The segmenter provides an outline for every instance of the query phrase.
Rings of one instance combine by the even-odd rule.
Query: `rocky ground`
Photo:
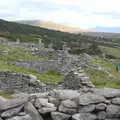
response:
[[[120,91],[119,89],[105,88],[101,89],[91,88],[91,89],[71,90],[66,89],[64,90],[54,90],[47,92],[41,93],[27,94],[21,93],[17,94],[13,94],[14,99],[8,100],[2,97],[0,97],[0,112],[1,120],[52,120],[120,120]]]
[[[119,76],[119,72],[116,72],[112,63],[109,63],[109,60],[105,58],[101,58],[97,56],[90,56],[86,54],[82,54],[78,56],[70,55],[65,49],[60,51],[56,59],[51,63],[49,59],[43,59],[41,60],[40,56],[36,56],[26,53],[30,51],[28,50],[22,51],[22,49],[18,49],[18,45],[16,48],[16,42],[14,47],[12,43],[12,52],[9,46],[2,46],[0,49],[0,81],[0,120],[120,120],[120,89],[116,89],[115,90],[116,86],[120,87]],[[60,74],[52,72],[53,73],[47,72],[49,73],[44,72],[49,69],[56,69],[61,73]],[[59,79],[58,82],[53,82],[53,74],[55,80],[62,75],[64,76],[62,80]],[[111,83],[108,85],[115,85],[114,88],[103,88],[109,84],[107,83]],[[20,66],[15,65],[16,62],[18,62]],[[96,88],[102,84],[102,88]],[[40,74],[44,74],[43,78]],[[40,52],[38,48],[37,53]],[[35,54],[34,50],[31,51]],[[37,65],[35,64],[37,60]],[[54,65],[56,67],[51,67]]]

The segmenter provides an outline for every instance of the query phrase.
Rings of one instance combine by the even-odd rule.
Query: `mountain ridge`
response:
[[[14,21],[19,23],[26,24],[36,26],[38,26],[44,28],[55,30],[64,32],[77,33],[86,32],[90,32],[91,30],[86,29],[82,29],[79,27],[72,26],[68,25],[61,24],[50,21],[36,20],[22,20],[18,21]]]

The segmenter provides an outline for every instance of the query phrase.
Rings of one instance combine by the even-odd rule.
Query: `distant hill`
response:
[[[20,21],[16,21],[16,22],[30,25],[37,26],[44,28],[55,30],[66,32],[75,33],[85,32],[89,32],[90,31],[86,29],[82,29],[78,27],[76,27],[65,25],[59,24],[52,22],[48,21],[34,20],[28,20],[24,21],[26,20],[22,20]]]
[[[21,42],[33,42],[38,43],[38,40],[41,39],[45,46],[46,47],[48,47],[51,43],[52,45],[52,47],[57,50],[62,49],[63,44],[66,43],[70,50],[69,52],[73,54],[79,54],[84,52],[86,53],[93,54],[97,54],[97,50],[95,46],[96,51],[96,53],[94,49],[90,48],[90,46],[104,45],[105,46],[118,46],[118,43],[112,42],[115,39],[113,39],[102,37],[97,36],[97,32],[94,33],[90,32],[85,32],[77,34],[69,33],[70,32],[65,32],[54,30],[48,29],[41,27],[37,26],[33,26],[19,23],[6,21],[4,20],[0,20],[0,37],[5,38],[7,38],[7,40],[14,41],[15,41],[19,38]],[[106,34],[107,36],[106,32],[104,35]],[[117,35],[120,36],[120,34]],[[92,35],[89,34],[91,33]]]
[[[118,28],[111,28],[99,27],[88,29],[82,29],[78,27],[73,27],[59,24],[52,22],[43,21],[39,20],[23,20],[19,21],[15,21],[19,23],[26,24],[39,27],[41,28],[45,28],[50,30],[54,30],[64,32],[79,34],[79,33],[86,36],[95,36],[99,37],[112,38],[119,39],[120,37],[120,33],[117,33],[115,32],[120,30],[119,26]]]

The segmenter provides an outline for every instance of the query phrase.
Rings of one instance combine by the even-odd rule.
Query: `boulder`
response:
[[[20,106],[19,107],[7,110],[1,114],[2,119],[3,118],[12,117],[12,116],[17,114],[22,110],[23,106],[24,105]]]
[[[114,105],[111,104],[110,106],[109,104],[106,110],[108,118],[119,118],[120,116],[120,106]]]
[[[28,114],[33,118],[30,120],[43,120],[43,119],[35,108],[32,104],[33,103],[28,102],[26,104],[25,102],[24,108],[26,113]]]
[[[73,101],[68,99],[69,100],[65,100],[61,102],[61,106],[62,105],[65,107],[73,109],[71,108],[75,109],[74,108],[76,109],[77,108],[77,104]]]
[[[52,112],[51,115],[53,120],[68,120],[71,116],[72,115],[63,114],[65,113],[56,112]]]
[[[79,105],[87,105],[96,103],[100,103],[105,101],[105,98],[103,96],[95,94],[89,93],[85,93],[87,94],[83,94],[79,96]]]
[[[6,119],[7,120],[33,120],[31,116],[27,114],[24,116],[17,116]],[[34,120],[35,120],[35,119],[34,118]]]
[[[35,107],[40,109],[40,108],[44,107],[48,108],[52,108],[56,106],[55,105],[51,103],[48,103],[48,99],[44,98],[37,98],[35,103]]]
[[[2,111],[6,110],[20,106],[24,104],[25,100],[19,99],[11,99],[13,100],[9,100],[4,102],[0,102],[0,111]]]
[[[80,93],[76,90],[55,90],[51,93],[50,94],[51,96],[57,98],[59,100],[73,99],[75,99],[79,97]]]
[[[42,108],[38,110],[40,114],[44,114],[49,113],[56,111],[57,108],[55,107],[42,107]]]
[[[46,98],[48,96],[48,92],[44,92],[42,93],[35,93],[29,94],[29,98]]]
[[[94,111],[95,109],[95,105],[91,104],[92,105],[80,106],[79,107],[79,113],[90,113]]]
[[[66,100],[62,101],[59,107],[59,111],[64,113],[71,114],[75,114],[77,111],[77,105],[74,101],[67,99],[69,100]]]
[[[84,72],[82,72],[78,69],[75,70],[70,72],[65,76],[64,81],[64,87],[67,89],[79,90],[81,88],[88,87],[92,88],[90,87],[94,87],[94,86],[90,80],[90,79],[87,75],[86,76]]]
[[[112,101],[113,104],[120,105],[120,97],[118,98],[113,98]]]
[[[16,115],[20,116],[25,116],[27,114],[25,112],[21,112]]]
[[[29,94],[21,92],[17,91],[19,92],[17,92],[13,94],[12,95],[13,98],[20,99],[27,101],[28,101]]]
[[[48,98],[48,102],[53,103],[56,107],[59,103],[59,99],[58,101],[57,98],[54,98],[49,96]]]
[[[97,118],[97,116],[89,113],[80,113],[76,114],[72,116],[72,120],[96,120]]]
[[[120,89],[106,88],[103,88],[99,89],[93,89],[93,92],[97,94],[102,95],[106,98],[109,98],[120,97]]]
[[[37,79],[37,77],[31,74],[27,76],[31,79],[28,81],[33,84],[36,83]]]
[[[60,105],[59,108],[59,112],[60,112],[72,115],[76,113],[77,111],[77,109],[73,108],[69,108],[65,107],[62,105]]]
[[[104,110],[108,107],[107,106],[105,103],[101,103],[96,105],[96,110],[100,110],[98,111],[103,110]]]
[[[47,102],[48,104],[48,99],[42,98],[37,98],[34,105],[35,105],[36,108],[41,108],[42,106],[46,106]]]
[[[97,113],[97,119],[100,120],[107,120],[105,119],[106,117],[106,112],[105,111],[101,111]]]

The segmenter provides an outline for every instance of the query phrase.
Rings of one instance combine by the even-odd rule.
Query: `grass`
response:
[[[92,62],[93,64],[97,64],[105,68],[104,69],[103,71],[93,68],[90,68],[86,69],[86,72],[90,77],[94,85],[99,88],[106,87],[116,88],[120,88],[120,72],[117,72],[115,68],[114,64],[111,63],[111,62],[101,59],[93,59]],[[112,76],[111,78],[108,74],[109,72]]]
[[[13,99],[12,94],[14,93],[12,92],[4,91],[0,91],[0,96],[1,96],[6,99]]]
[[[57,83],[62,81],[63,79],[63,75],[62,75],[59,73],[55,71],[42,72],[38,72],[32,69],[26,69],[22,67],[19,67],[9,64],[10,61],[14,61],[19,59],[23,59],[38,60],[45,60],[48,58],[42,58],[38,56],[34,56],[30,54],[26,54],[25,49],[17,47],[16,49],[16,47],[0,46],[0,51],[9,51],[9,54],[0,54],[0,70],[9,70],[17,73],[32,74],[36,76],[38,80],[39,80],[45,83]]]
[[[18,67],[13,65],[11,65],[6,62],[0,60],[0,70],[10,70],[17,73],[32,74],[36,76],[38,80],[39,80],[45,83],[58,83],[62,81],[63,79],[63,75],[60,74],[55,71],[56,72],[49,72],[51,71],[45,72],[38,72],[32,69],[26,69],[22,67]]]
[[[106,56],[113,58],[117,58],[120,59],[120,48],[116,48],[108,47],[100,46],[101,50],[106,54]]]
[[[42,58],[38,56],[34,56],[31,54],[26,53],[26,49],[25,48],[15,47],[1,46],[0,45],[0,49],[1,53],[3,51],[8,51],[8,54],[0,54],[0,59],[6,61],[11,61],[21,59],[26,59],[29,60],[27,59],[34,60],[44,60],[48,58]]]

